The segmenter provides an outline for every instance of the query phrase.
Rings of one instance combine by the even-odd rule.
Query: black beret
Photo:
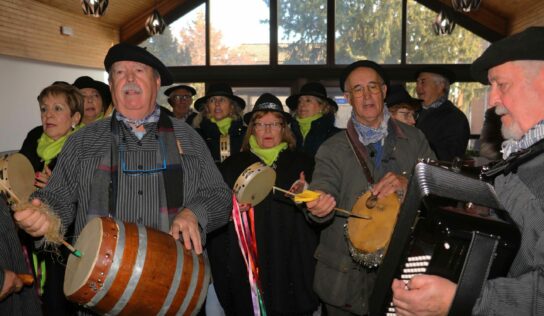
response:
[[[112,98],[109,86],[101,81],[97,81],[88,76],[81,76],[74,81],[73,86],[79,89],[88,88],[92,88],[98,91],[102,99],[104,110],[111,104]]]
[[[488,70],[493,67],[510,61],[521,60],[544,60],[544,27],[529,27],[523,31],[495,42],[489,46],[479,58],[474,61],[471,67],[471,74],[474,79],[484,84],[489,84],[488,77]]]
[[[193,87],[186,85],[178,85],[171,87],[164,91],[164,95],[168,96],[174,91],[180,89],[184,89],[190,92],[192,96],[196,95],[196,91]]]
[[[426,67],[419,68],[415,74],[414,80],[418,78],[420,74],[424,72],[429,73],[437,74],[445,78],[449,81],[450,84],[452,84],[456,81],[456,77],[454,73],[450,70],[449,69],[437,66],[424,66]]]
[[[384,70],[381,66],[374,62],[369,60],[359,60],[347,66],[343,71],[340,78],[340,88],[344,93],[344,85],[347,78],[351,72],[357,68],[363,67],[364,68],[370,68],[376,71],[381,78],[384,82],[386,86],[389,86],[389,80]]]
[[[161,86],[171,85],[174,82],[171,74],[165,65],[156,57],[144,48],[134,45],[126,43],[118,43],[110,48],[104,60],[104,65],[107,72],[109,72],[113,64],[118,61],[133,61],[145,64],[155,69],[160,74],[161,82]]]

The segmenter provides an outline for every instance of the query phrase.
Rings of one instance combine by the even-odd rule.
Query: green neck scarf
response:
[[[232,123],[232,118],[230,117],[226,117],[226,118],[219,120],[221,121],[216,121],[215,118],[211,118],[211,121],[217,125],[219,130],[222,135],[227,135],[229,130]]]
[[[249,144],[252,152],[260,158],[267,166],[271,166],[276,160],[280,152],[286,149],[289,145],[285,142],[282,142],[278,145],[274,147],[264,149],[259,146],[254,135],[250,135]]]
[[[37,153],[40,158],[44,161],[45,165],[49,165],[49,164],[60,152],[64,144],[68,137],[83,126],[81,123],[72,130],[65,135],[58,139],[54,140],[44,133],[43,132],[41,136],[38,140]]]
[[[305,139],[311,128],[311,126],[312,122],[322,117],[323,113],[319,113],[312,116],[305,118],[301,118],[297,117],[296,119],[299,124],[300,128],[302,134],[304,139]]]

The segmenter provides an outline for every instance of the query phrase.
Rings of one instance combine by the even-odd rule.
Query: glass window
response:
[[[269,64],[270,28],[269,18],[270,14],[269,4],[265,1],[245,0],[210,0],[210,61],[211,65],[233,65],[256,64]]]
[[[145,47],[162,61],[167,66],[205,65],[205,4],[203,4],[193,10],[180,18],[168,26],[164,31],[162,35],[158,34],[141,43],[140,46]]]
[[[465,63],[472,63],[488,47],[490,43],[457,24],[451,35],[436,36],[431,25],[438,14],[415,1],[416,0],[409,0],[407,8],[407,54],[406,59],[407,63],[424,64],[442,63],[446,64]]]
[[[278,64],[326,64],[327,35],[327,7],[326,0],[309,0],[303,1],[279,0],[278,19]]]
[[[335,60],[336,64],[349,64],[357,60],[365,59],[369,59],[379,63],[392,64],[400,63],[401,47],[402,0],[390,0],[386,1],[380,0],[336,0],[335,24]]]

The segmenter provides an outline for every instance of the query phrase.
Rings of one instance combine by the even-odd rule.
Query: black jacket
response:
[[[304,140],[298,121],[293,120],[291,124],[291,128],[295,136],[297,143],[297,149],[304,152],[313,157],[316,153],[321,144],[331,136],[341,130],[334,126],[335,118],[331,112],[312,122],[310,130]]]
[[[416,127],[423,131],[429,143],[431,148],[437,156],[438,160],[451,162],[456,157],[463,158],[467,147],[470,134],[470,129],[468,121],[464,113],[456,107],[448,100],[438,107],[420,111],[416,124]]]
[[[205,141],[216,164],[220,164],[220,138],[221,134],[217,125],[205,117],[201,122],[199,127],[196,129]],[[240,151],[247,127],[243,125],[243,121],[241,120],[232,121],[231,126],[228,132],[230,136],[230,155],[240,152]]]

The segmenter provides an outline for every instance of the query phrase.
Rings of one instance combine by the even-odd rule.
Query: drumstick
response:
[[[20,200],[16,194],[8,187],[2,182],[0,182],[0,184],[7,192],[15,202],[16,204],[20,204]],[[82,256],[80,251],[74,248],[74,247],[64,240],[61,240],[62,244],[68,248],[75,257],[81,258],[81,256]]]
[[[373,218],[372,217],[364,215],[354,214],[344,209],[334,207],[333,210],[347,215],[351,217],[355,217],[357,218],[370,220]],[[285,190],[275,186],[273,186],[273,189],[284,193],[292,196],[296,196],[296,194],[292,192]]]
[[[29,274],[17,274],[17,277],[21,279],[21,280],[25,286],[29,286],[33,284],[34,280],[34,279],[33,275]]]

